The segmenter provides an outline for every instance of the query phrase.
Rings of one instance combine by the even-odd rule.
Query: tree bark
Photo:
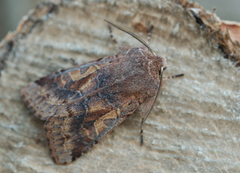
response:
[[[1,42],[0,51],[0,134],[0,172],[240,172],[240,137],[239,133],[240,127],[239,117],[240,113],[240,85],[239,70],[221,51],[214,35],[204,31],[190,11],[174,1],[163,0],[145,1],[132,1],[128,0],[116,1],[111,0],[107,1],[80,0],[70,1],[51,0],[41,3],[26,16],[22,20],[15,32],[10,34]],[[107,23],[102,19],[107,19],[133,31],[146,40],[148,28],[154,25],[150,42],[150,46],[156,54],[166,58],[168,67],[164,74],[165,77],[176,74],[185,73],[185,77],[168,80],[161,90],[153,109],[144,126],[144,145],[140,146],[140,127],[141,117],[134,114],[117,127],[89,151],[71,164],[66,166],[55,165],[49,155],[46,141],[44,137],[43,122],[34,116],[25,105],[20,96],[21,89],[28,83],[56,71],[73,66],[75,63],[80,64],[119,53],[110,37]],[[139,42],[125,33],[113,28],[113,35],[120,45],[141,46]]]

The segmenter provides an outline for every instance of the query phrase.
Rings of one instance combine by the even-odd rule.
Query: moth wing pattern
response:
[[[165,62],[163,58],[156,56],[152,56],[145,47],[133,47],[115,56],[110,57],[106,57],[98,61],[94,61],[90,63],[58,72],[40,79],[26,86],[22,91],[22,96],[29,107],[31,107],[37,117],[46,121],[44,126],[50,152],[53,159],[57,164],[68,164],[86,152],[104,136],[129,116],[146,100],[155,96],[160,83],[159,74],[160,69]]]
[[[117,56],[111,56],[106,58],[105,58],[78,66],[63,70],[49,75],[27,85],[21,91],[21,95],[28,108],[34,113],[34,115],[42,120],[47,120],[47,118],[53,115],[58,109],[66,104],[70,101],[72,101],[82,96],[81,92],[75,88],[80,87],[83,80],[87,81],[87,77],[93,73],[98,69],[104,66],[109,65],[109,62],[114,60]]]
[[[143,50],[136,48],[131,48],[127,53],[129,57],[125,56],[118,57],[117,61],[110,66],[105,66],[92,76],[91,82],[95,79],[99,79],[96,83],[97,87],[92,89],[92,91],[77,99],[66,104],[62,109],[57,111],[54,115],[49,117],[44,125],[45,131],[45,135],[47,139],[50,152],[53,159],[57,164],[68,164],[70,163],[87,151],[103,137],[135,111],[144,101],[149,100],[155,95],[160,82],[158,77],[159,69],[155,69],[142,64],[150,63],[156,66],[155,61],[156,57],[151,57]],[[129,63],[125,63],[127,58]],[[139,80],[140,77],[143,80]]]
[[[88,113],[80,113],[85,112],[84,108],[79,109],[79,103],[72,103],[59,112],[57,116],[52,116],[48,118],[44,126],[45,130],[45,136],[47,139],[50,152],[51,156],[56,164],[68,164],[70,163],[94,146],[93,145],[97,143],[108,133],[135,111],[139,106],[138,98],[137,97],[133,99],[129,95],[129,98],[119,102],[117,107],[111,107],[100,109],[98,112],[90,111],[96,108],[89,106],[88,109]],[[94,96],[92,96],[92,100],[89,100],[89,102],[94,101]],[[107,104],[106,102],[101,104]]]

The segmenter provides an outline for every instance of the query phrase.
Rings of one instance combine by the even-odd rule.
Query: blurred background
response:
[[[34,8],[35,6],[40,0],[0,0],[0,41],[4,38],[9,31],[14,31],[22,17],[27,14],[29,10]],[[215,7],[216,9],[216,13],[221,19],[226,20],[230,20],[240,22],[240,0],[195,0],[195,2],[197,2],[201,5],[206,9],[210,11]]]

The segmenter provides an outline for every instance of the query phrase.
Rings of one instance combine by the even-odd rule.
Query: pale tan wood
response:
[[[194,17],[180,5],[168,0],[140,1],[134,2],[129,0],[117,1],[63,1],[51,0],[48,4],[42,3],[25,17],[16,32],[6,38],[2,43],[0,53],[1,64],[0,91],[0,172],[240,172],[240,150],[239,146],[240,138],[239,132],[240,128],[239,116],[240,110],[240,89],[239,68],[234,67],[230,61],[224,58],[219,49],[209,42],[207,36],[199,27]],[[75,62],[79,64],[117,53],[116,45],[111,41],[106,23],[102,19],[108,19],[132,30],[146,40],[147,38],[146,30],[154,25],[150,45],[154,52],[166,58],[169,66],[164,76],[184,73],[185,77],[167,81],[160,93],[156,103],[144,127],[144,146],[140,146],[140,133],[139,129],[141,117],[133,115],[109,134],[86,154],[70,165],[64,166],[55,165],[51,160],[43,133],[43,126],[44,122],[34,117],[32,113],[27,109],[20,97],[20,90],[28,83],[55,71],[73,66]],[[140,46],[139,42],[126,34],[113,28],[114,37],[121,43],[125,42],[131,46]],[[144,32],[140,32],[133,27],[142,28]]]

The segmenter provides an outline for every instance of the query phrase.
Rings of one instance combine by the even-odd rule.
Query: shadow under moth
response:
[[[47,140],[50,153],[55,163],[60,164],[69,164],[91,148],[103,138],[108,133],[121,123],[137,109],[142,116],[141,129],[141,143],[143,144],[142,132],[142,127],[150,112],[157,97],[159,89],[165,82],[167,78],[162,78],[163,70],[166,70],[166,62],[164,58],[156,55],[145,41],[130,31],[108,21],[106,21],[110,24],[134,37],[143,44],[141,47],[129,47],[116,55],[107,57],[78,66],[56,72],[33,82],[24,87],[21,92],[21,96],[36,117],[46,121],[44,125],[45,135]]]

